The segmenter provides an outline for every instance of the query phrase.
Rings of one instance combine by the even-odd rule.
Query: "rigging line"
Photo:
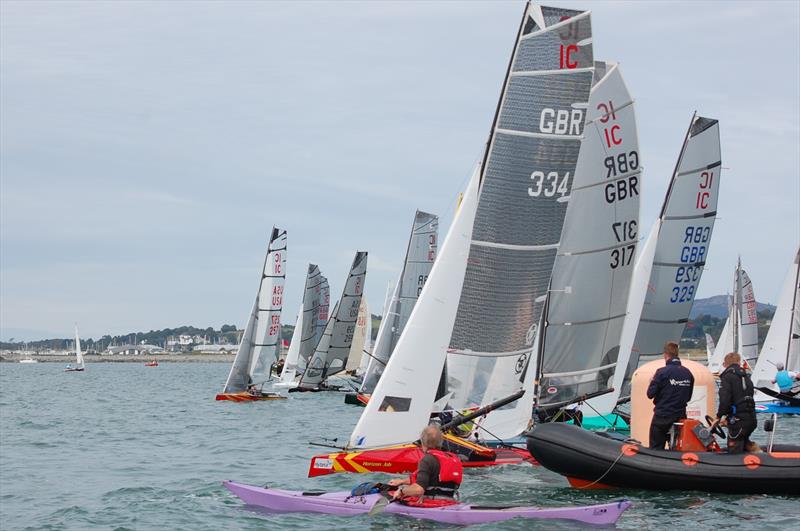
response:
[[[586,489],[596,484],[601,480],[608,474],[624,455],[624,451],[620,451],[620,453],[605,472],[596,480],[586,485],[577,487],[579,489]]]
[[[591,401],[583,401],[585,402],[581,402],[577,405],[585,405],[589,407],[591,409],[601,418],[606,422],[608,423],[610,427],[615,428],[616,428],[616,421],[612,423],[605,415],[600,414],[598,410],[593,407],[590,402]]]

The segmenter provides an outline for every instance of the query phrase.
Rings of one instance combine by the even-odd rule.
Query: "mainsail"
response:
[[[356,326],[347,360],[345,371],[356,373],[362,364],[363,358],[367,357],[364,352],[367,341],[367,322],[371,320],[367,303],[366,298],[362,296],[357,319]]]
[[[552,275],[540,344],[537,405],[568,405],[577,397],[610,389],[617,361],[622,328],[625,316],[637,242],[641,183],[641,168],[634,106],[617,64],[595,63],[596,83],[592,90],[585,129],[562,236]]]
[[[447,357],[449,408],[456,409],[479,407],[506,397],[522,389],[533,368],[530,362],[558,247],[582,142],[593,75],[591,23],[588,12],[530,6],[515,51],[487,151],[464,283]],[[522,409],[523,416],[515,423],[506,422],[491,431],[501,439],[521,434],[530,419],[530,397],[523,397],[512,409]]]
[[[84,359],[83,354],[81,348],[80,340],[78,332],[77,323],[75,326],[75,347],[77,366],[79,368],[84,368]]]
[[[269,378],[272,364],[277,361],[280,330],[280,323],[285,275],[287,240],[286,231],[273,228],[264,264],[261,271],[258,292],[239,347],[224,389],[223,393],[236,393],[245,391],[251,384],[264,382]]]
[[[351,438],[350,446],[366,447],[414,440],[428,421],[446,357],[449,408],[457,409],[479,406],[513,394],[523,387],[567,207],[565,198],[570,192],[580,147],[593,74],[590,13],[526,5],[484,158],[472,180],[427,282],[380,381]],[[413,368],[417,362],[425,371]]]
[[[316,344],[316,326],[320,310],[320,299],[324,297],[327,301],[329,296],[327,288],[327,280],[321,274],[317,265],[309,264],[306,279],[301,311],[299,313],[292,336],[290,345],[280,379],[283,384],[293,383],[298,371],[304,370]]]
[[[297,387],[305,389],[312,389],[318,387],[326,378],[344,370],[346,365],[356,326],[366,276],[367,252],[357,252],[347,279],[342,295],[326,325],[323,335],[313,354]]]
[[[614,379],[614,392],[591,403],[602,414],[610,413],[620,397],[628,398],[630,379],[636,368],[663,355],[664,344],[668,341],[678,341],[687,322],[707,257],[717,210],[718,193],[721,174],[721,155],[718,120],[693,116],[660,213],[637,260],[628,303],[628,314],[623,328],[618,366]]]
[[[787,371],[800,372],[800,249],[798,249],[791,267],[786,276],[783,284],[775,313],[753,373],[752,379],[756,387],[767,387],[777,391],[779,387],[771,382],[777,371],[776,365],[781,362]],[[764,400],[773,398],[760,394],[755,398]]]
[[[381,322],[372,355],[360,392],[369,394],[373,391],[403,331],[425,283],[428,278],[436,256],[438,237],[438,216],[417,210],[415,216],[403,267]]]

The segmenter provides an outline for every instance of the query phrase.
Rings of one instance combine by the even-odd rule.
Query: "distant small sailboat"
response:
[[[299,311],[287,354],[279,380],[273,387],[285,387],[289,388],[297,386],[297,372],[303,373],[318,341],[321,334],[317,335],[318,323],[324,314],[324,322],[327,322],[330,297],[329,284],[327,278],[322,275],[318,266],[314,264],[309,264],[307,274],[301,311]]]
[[[729,306],[729,315],[709,363],[709,368],[712,372],[717,373],[722,371],[722,363],[726,354],[730,352],[739,352],[742,357],[742,364],[744,368],[751,369],[755,366],[758,355],[758,339],[756,302],[751,280],[738,260],[734,277],[734,291],[732,302]]]
[[[285,277],[287,239],[286,231],[273,228],[264,264],[261,271],[257,295],[238,350],[222,393],[216,395],[216,401],[232,401],[237,402],[283,399],[287,398],[277,393],[263,392],[261,387],[271,375],[272,365],[278,360],[278,347],[280,332],[280,318]]]
[[[85,369],[84,364],[84,360],[81,348],[77,325],[75,325],[75,349],[77,365],[75,368],[69,365],[64,369],[64,372],[83,372]]]
[[[301,391],[340,390],[327,384],[328,378],[345,370],[356,329],[366,275],[367,261],[367,253],[359,251],[356,255],[347,278],[342,296],[331,314],[321,337],[296,388],[292,388],[290,392]]]

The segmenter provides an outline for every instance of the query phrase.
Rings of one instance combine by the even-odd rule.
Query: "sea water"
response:
[[[451,526],[384,515],[345,518],[305,514],[267,515],[248,508],[221,485],[224,479],[288,489],[341,491],[364,481],[383,481],[388,476],[339,474],[310,480],[307,476],[310,455],[330,451],[309,445],[307,441],[324,437],[345,441],[363,408],[344,404],[342,393],[291,394],[288,400],[247,403],[215,402],[214,395],[221,390],[230,365],[219,363],[163,363],[157,367],[146,367],[141,363],[93,363],[82,373],[64,373],[60,364],[0,364],[0,530],[34,529],[231,530],[291,529],[318,530],[442,529]],[[565,479],[540,467],[518,465],[466,471],[461,500],[483,504],[556,506],[593,504],[627,497],[634,503],[617,524],[622,529],[669,529],[683,526],[694,530],[745,526],[750,528],[783,530],[800,527],[798,498],[760,495],[737,496],[697,492],[615,491],[582,491],[569,488]],[[474,529],[576,529],[578,523],[513,521]],[[786,418],[779,421],[778,434],[782,441],[800,443],[800,418]],[[759,429],[755,438],[763,441],[767,435]]]

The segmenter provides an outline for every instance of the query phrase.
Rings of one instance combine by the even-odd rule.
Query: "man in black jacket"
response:
[[[650,428],[649,439],[649,447],[653,449],[664,449],[668,436],[669,430],[674,423],[686,417],[686,406],[691,398],[694,385],[694,377],[688,369],[682,366],[679,359],[678,344],[674,342],[667,342],[664,351],[665,367],[658,369],[650,382],[647,392],[647,397],[654,400],[655,408]]]
[[[723,365],[724,371],[720,374],[719,405],[717,416],[722,426],[727,426],[728,430],[727,446],[729,453],[740,453],[755,446],[749,438],[757,426],[753,391],[754,387],[750,377],[744,369],[740,367],[740,357],[738,353],[730,352],[724,359]]]

